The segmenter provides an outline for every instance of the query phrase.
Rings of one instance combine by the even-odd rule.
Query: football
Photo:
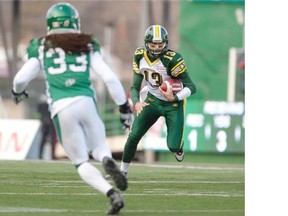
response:
[[[181,80],[173,78],[169,78],[169,79],[163,82],[160,87],[163,91],[167,91],[168,85],[172,86],[172,92],[175,94],[182,90],[183,88],[183,82],[182,84]]]

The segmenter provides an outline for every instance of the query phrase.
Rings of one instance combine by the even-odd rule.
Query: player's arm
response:
[[[196,92],[196,86],[190,77],[189,73],[187,70],[184,60],[180,54],[178,53],[175,54],[177,55],[174,55],[172,60],[170,61],[168,69],[172,77],[174,77],[180,79],[183,84],[184,88],[174,96],[174,101],[177,101],[182,100],[188,97]]]
[[[93,50],[93,51],[90,56],[91,67],[94,72],[101,78],[107,87],[109,93],[116,104],[120,106],[121,105],[125,104],[127,101],[125,91],[119,79],[109,66],[104,60],[101,53],[100,49],[100,45],[97,39],[94,35],[91,35],[91,42]]]
[[[30,42],[26,50],[26,58],[28,59],[17,73],[13,80],[13,88],[12,90],[16,93],[20,93],[24,91],[25,91],[26,87],[28,86],[29,82],[37,76],[41,69],[41,65],[39,60],[38,59],[38,45],[39,41],[36,37],[30,41]]]
[[[196,89],[197,91],[195,83],[193,82],[188,71],[186,70],[185,72],[179,75],[179,80],[180,78],[182,82],[184,87],[186,87],[190,89],[191,93],[191,95],[195,93],[196,93]]]
[[[142,111],[144,107],[150,105],[144,101],[141,101],[140,99],[141,89],[143,78],[144,78],[139,69],[139,62],[143,55],[144,51],[144,49],[142,48],[137,48],[134,54],[133,63],[133,70],[134,72],[133,77],[133,81],[130,90],[131,99],[134,106],[134,108],[136,112],[136,116],[138,116]]]
[[[91,55],[91,67],[96,74],[100,77],[101,77],[106,86],[107,86],[109,93],[113,99],[116,104],[119,105],[119,110],[121,114],[120,116],[120,120],[123,126],[123,129],[130,128],[133,122],[133,119],[132,112],[129,105],[124,89],[119,79],[116,75],[106,63],[103,59],[99,51],[95,52]]]
[[[134,73],[133,78],[132,84],[130,89],[131,99],[134,105],[138,102],[140,101],[140,94],[141,86],[143,78],[143,75],[141,74]]]
[[[91,36],[91,40],[94,52],[90,55],[91,69],[100,77],[101,77],[108,89],[109,93],[113,99],[116,104],[119,105],[120,116],[120,120],[122,124],[124,129],[128,128],[132,125],[133,119],[132,111],[131,110],[123,87],[119,79],[116,75],[106,63],[103,59],[101,54],[100,51],[100,45],[98,41],[95,36]]]
[[[25,62],[25,63],[19,71],[18,71],[13,80],[13,91],[17,93],[20,93],[24,91],[27,87],[31,80],[32,80],[37,76],[40,71],[41,67],[40,63],[37,58],[32,58]]]
[[[143,76],[142,74],[134,73],[132,87],[131,85],[130,91],[131,99],[133,103],[136,114],[137,117],[141,112],[142,112],[144,107],[150,105],[144,101],[140,101],[140,94],[141,86],[143,78]]]
[[[132,84],[130,88],[130,94],[133,105],[140,101],[140,94],[143,78],[144,78],[140,71],[139,66],[139,62],[142,57],[144,52],[144,48],[140,47],[138,48],[137,48],[134,54],[133,61],[133,79]]]
[[[109,93],[117,105],[121,105],[125,103],[127,100],[125,92],[123,87],[119,79],[109,66],[107,64],[104,60],[100,52],[94,52],[91,56],[91,67],[96,74],[101,78],[107,87],[109,92]]]
[[[19,71],[18,71],[13,80],[12,97],[12,98],[16,104],[17,104],[24,99],[28,97],[28,95],[26,91],[25,91],[28,85],[38,74],[41,70],[41,65],[38,59],[36,58],[30,58],[29,60],[25,62],[25,63]]]

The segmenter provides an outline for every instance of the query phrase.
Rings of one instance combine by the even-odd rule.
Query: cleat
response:
[[[174,153],[175,157],[178,162],[182,162],[184,158],[184,152],[182,147],[178,152]]]
[[[111,176],[110,175],[106,175],[105,177],[104,175],[105,180],[109,181],[112,180]]]
[[[111,176],[109,175],[107,175],[103,178],[106,178],[104,179],[108,181],[112,180]],[[128,173],[123,171],[121,171],[122,173],[126,178],[127,180],[127,177]]]
[[[110,203],[109,207],[107,211],[107,215],[117,215],[119,213],[120,209],[124,207],[124,201],[120,193],[119,193],[115,191],[110,197]]]
[[[110,175],[106,175],[105,177],[104,175],[105,180],[109,181],[112,180],[111,176]]]
[[[123,173],[122,173],[113,159],[108,157],[104,157],[103,161],[103,165],[106,172],[115,183],[116,187],[120,189],[121,191],[125,191],[128,187],[127,179],[126,178]],[[105,179],[109,178],[107,177],[109,176],[105,176]]]
[[[122,173],[126,178],[127,180],[128,173],[123,171],[121,171]]]

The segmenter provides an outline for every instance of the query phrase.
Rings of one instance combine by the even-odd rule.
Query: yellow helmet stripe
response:
[[[163,40],[161,38],[161,29],[159,25],[155,25],[154,28],[154,36],[153,41],[156,40],[156,41],[161,40],[159,41]]]

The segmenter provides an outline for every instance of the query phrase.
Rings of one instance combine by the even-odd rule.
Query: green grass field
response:
[[[129,171],[129,187],[123,195],[127,205],[121,210],[121,215],[140,216],[154,215],[159,216],[175,215],[180,216],[244,216],[245,187],[244,164],[194,163],[178,163],[166,162],[161,164],[157,163],[150,165],[141,164],[134,162]],[[96,215],[105,215],[108,204],[108,198],[91,188],[81,181],[74,167],[67,161],[32,161],[0,161],[0,215],[19,216],[31,215],[52,216],[59,215],[63,216]],[[102,165],[95,163],[96,166],[103,171]]]

